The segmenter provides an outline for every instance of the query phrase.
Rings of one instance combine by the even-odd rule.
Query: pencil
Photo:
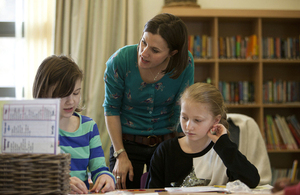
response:
[[[214,187],[221,188],[226,188],[226,186],[224,185],[214,185]]]
[[[294,160],[292,170],[291,174],[292,172],[291,177],[291,182],[294,182],[296,174],[297,167],[298,161],[296,160]]]

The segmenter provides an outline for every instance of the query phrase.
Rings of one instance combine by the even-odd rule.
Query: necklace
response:
[[[160,71],[158,72],[156,76],[154,76],[151,69],[150,70],[150,71],[153,77],[154,77],[154,81],[156,81],[157,78],[160,73]]]

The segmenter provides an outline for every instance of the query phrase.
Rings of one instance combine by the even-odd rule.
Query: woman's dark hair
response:
[[[74,90],[77,79],[83,80],[83,72],[79,69],[78,65],[74,61],[74,60],[69,57],[62,55],[58,56],[52,55],[43,60],[37,71],[34,81],[33,88],[33,98],[61,98],[69,96]],[[78,107],[76,110],[78,112],[82,110]]]
[[[169,63],[167,67],[163,72],[164,74],[171,73],[170,78],[174,79],[178,78],[185,69],[188,64],[188,37],[186,25],[184,23],[180,18],[171,14],[166,13],[162,13],[157,15],[151,19],[145,24],[143,32],[149,32],[153,34],[158,34],[166,41],[171,52],[178,49],[178,53],[177,53],[171,57]]]

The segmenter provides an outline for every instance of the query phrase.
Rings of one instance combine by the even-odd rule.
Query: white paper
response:
[[[58,145],[59,123],[59,119],[60,99],[39,99],[27,100],[5,99],[0,99],[0,114],[1,130],[0,135],[1,153],[15,153],[56,154],[60,153]]]
[[[195,187],[168,187],[164,189],[171,193],[187,193],[204,192],[223,192],[230,193],[230,191],[229,190],[225,188],[221,188],[210,186],[197,186]]]

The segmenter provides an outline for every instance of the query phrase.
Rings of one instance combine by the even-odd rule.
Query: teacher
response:
[[[110,169],[117,179],[117,188],[124,189],[135,189],[140,188],[140,179],[144,169],[145,163],[149,167],[151,156],[158,145],[163,141],[175,137],[182,129],[178,128],[180,109],[178,102],[183,90],[194,83],[194,63],[192,55],[188,50],[188,40],[187,29],[183,21],[179,18],[170,14],[164,13],[155,16],[146,23],[139,44],[133,45],[128,45],[115,52],[109,59],[106,64],[106,70],[104,75],[105,87],[105,95],[104,106],[106,126],[110,136],[112,144],[110,151]]]

